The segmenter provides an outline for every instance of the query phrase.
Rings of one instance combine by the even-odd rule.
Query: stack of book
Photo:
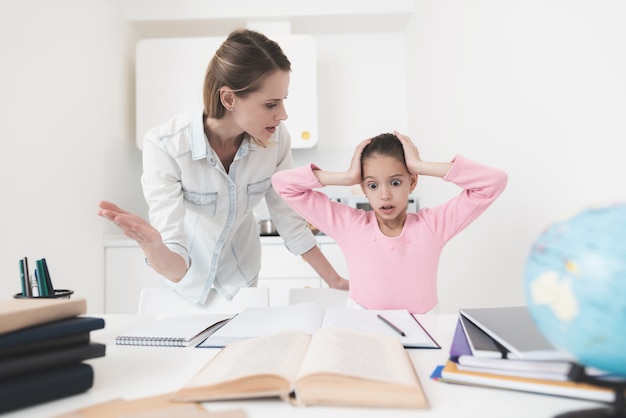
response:
[[[525,306],[508,307],[461,309],[451,347],[449,358],[445,365],[438,366],[430,378],[444,382],[513,390],[605,402],[612,402],[615,397],[614,391],[584,383],[574,382],[569,378],[574,359],[566,353],[553,347],[541,334]],[[599,376],[605,374],[599,370],[585,370],[589,374]]]
[[[38,404],[84,392],[93,386],[93,368],[85,360],[105,356],[105,344],[91,342],[90,331],[104,328],[104,319],[86,316],[86,299],[23,298],[17,299],[0,300],[0,413]]]

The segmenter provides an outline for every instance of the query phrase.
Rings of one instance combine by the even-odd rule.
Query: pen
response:
[[[27,286],[26,293],[24,296],[30,297],[34,296],[33,287],[32,282],[31,284],[31,279],[28,262],[28,258],[24,256],[23,260],[24,268],[24,273],[26,281]]]
[[[49,295],[48,291],[47,286],[42,260],[36,260],[36,269],[34,272],[37,280],[39,291],[39,296],[47,296]]]
[[[30,297],[31,295],[31,291],[29,281],[27,274],[25,270],[25,262],[24,258],[19,260],[20,276],[22,295],[24,297]]]
[[[45,276],[48,293],[49,295],[53,295],[55,294],[50,275],[46,259],[42,257],[41,261],[43,268],[44,274]]]
[[[33,273],[30,278],[32,297],[36,297],[41,296],[41,295],[37,278],[37,273],[35,269]]]
[[[381,315],[379,314],[378,313],[377,317],[394,330],[399,334],[402,336],[404,336],[406,335],[404,331],[403,331],[391,322]]]

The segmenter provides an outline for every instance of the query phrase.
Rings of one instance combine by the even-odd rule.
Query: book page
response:
[[[311,337],[308,333],[297,331],[289,331],[256,338],[239,341],[228,345],[217,354],[184,388],[210,386],[255,375],[278,375],[293,383],[298,369],[306,351]]]
[[[323,320],[322,328],[333,327],[345,328],[384,335],[394,336],[400,339],[400,342],[406,347],[410,347],[439,348],[439,346],[421,326],[417,320],[406,310],[367,310],[339,307],[327,307]],[[394,324],[397,328],[405,333],[405,336],[401,336],[397,331],[377,316],[381,315],[390,322]]]
[[[245,309],[203,342],[199,347],[222,347],[235,341],[266,335],[287,330],[300,330],[312,335],[321,325],[321,321],[324,314],[324,309],[321,305],[314,303],[302,303],[292,305],[265,307],[250,307]]]
[[[301,365],[298,375],[298,379],[313,374],[323,373],[345,375],[369,380],[394,383],[410,386],[414,386],[418,381],[414,368],[406,352],[397,338],[366,333],[346,329],[328,328],[323,328],[316,333],[309,344],[309,348]]]
[[[6,333],[24,328],[49,322],[56,320],[68,318],[86,313],[86,298],[63,299],[29,298],[20,298],[18,299],[12,299],[0,300],[0,333]]]
[[[239,409],[220,411],[208,411],[199,403],[184,404],[171,401],[172,393],[165,394],[129,400],[121,399],[116,399],[92,405],[67,413],[58,416],[55,418],[100,418],[104,417],[133,418],[183,417],[187,418],[205,417],[216,418],[245,418],[246,414],[243,410]]]

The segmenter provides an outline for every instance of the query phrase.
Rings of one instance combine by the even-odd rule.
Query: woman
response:
[[[176,293],[197,304],[204,304],[211,288],[230,300],[240,287],[255,286],[260,268],[261,247],[253,208],[265,197],[270,214],[288,249],[296,255],[301,255],[332,288],[348,289],[348,281],[340,277],[321,252],[313,235],[307,225],[276,193],[271,186],[272,173],[291,167],[290,137],[282,121],[287,119],[284,102],[288,92],[290,63],[278,44],[259,33],[248,30],[233,31],[216,52],[207,69],[203,89],[204,111],[193,116],[178,116],[148,132],[144,138],[142,188],[149,207],[150,224],[137,215],[125,211],[110,202],[101,202],[99,214],[117,224],[127,236],[138,242],[145,254],[146,260]]]

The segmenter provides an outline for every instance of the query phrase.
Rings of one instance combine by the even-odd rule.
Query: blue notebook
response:
[[[104,328],[106,322],[101,318],[81,316],[77,316],[25,328],[0,335],[0,357],[10,356],[16,353],[24,354],[24,353],[53,348],[71,344],[85,343],[89,341],[91,331]]]
[[[13,378],[0,381],[0,414],[20,408],[27,407],[85,392],[93,386],[94,378],[93,368],[89,365],[84,363],[76,363],[71,365],[52,368],[37,372],[20,375]]]
[[[8,380],[29,373],[43,370],[65,365],[78,363],[88,359],[96,358],[105,356],[106,345],[98,343],[87,343],[89,344],[73,345],[53,349],[37,351],[21,355],[15,355],[0,358],[0,381]]]

